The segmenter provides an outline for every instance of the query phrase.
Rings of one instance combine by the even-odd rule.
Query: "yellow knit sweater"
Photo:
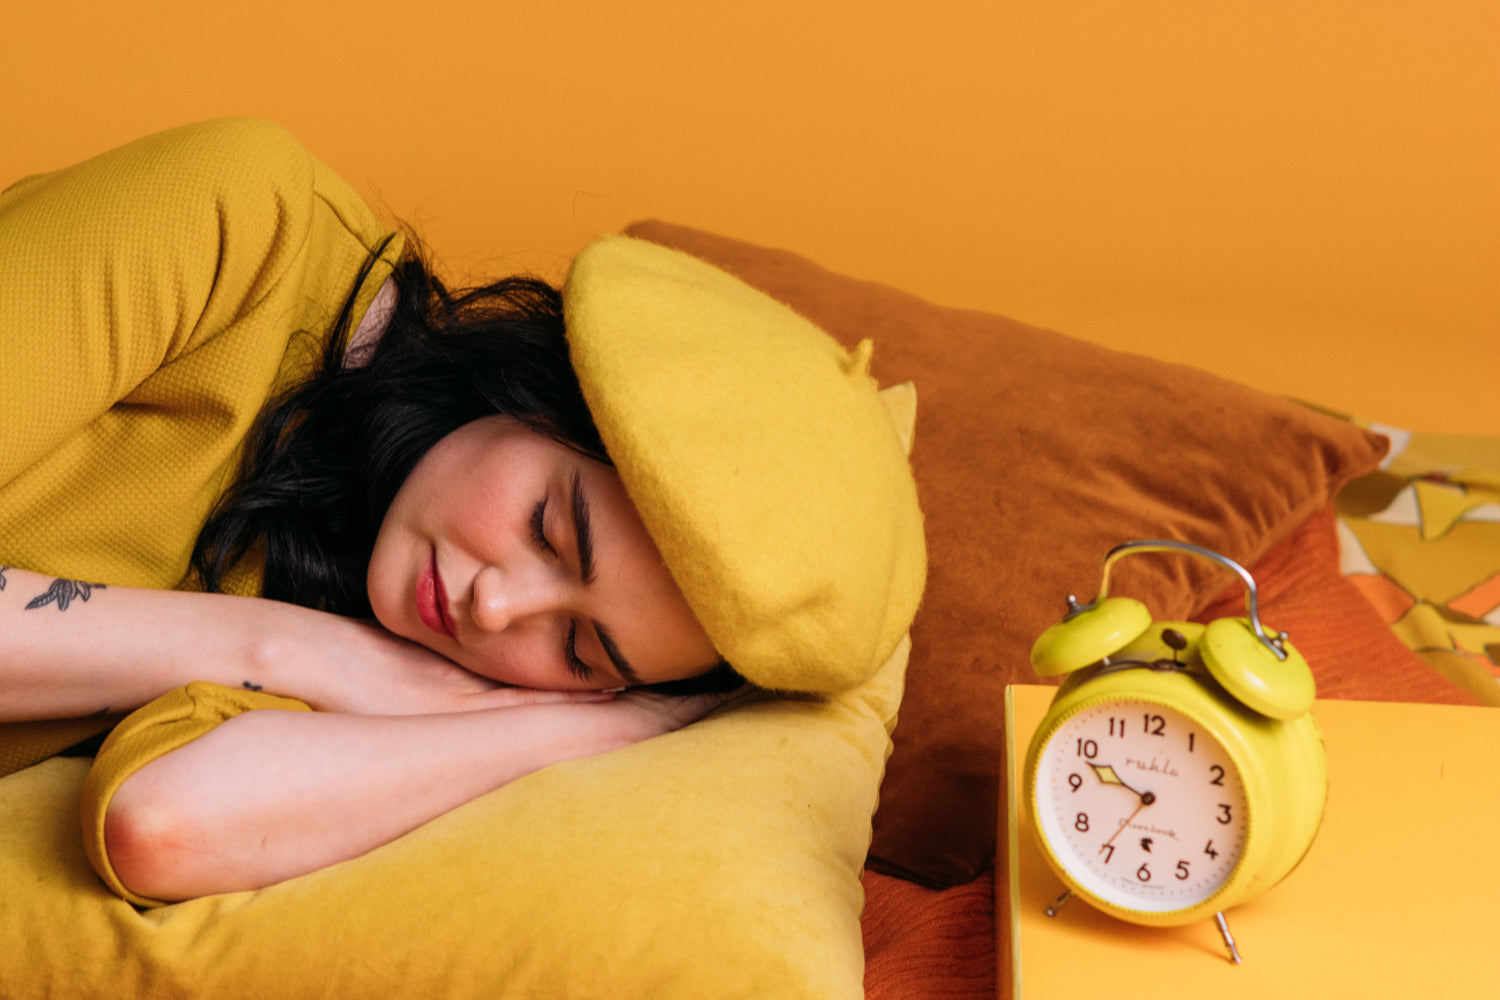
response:
[[[207,514],[236,470],[242,439],[267,398],[308,371],[369,256],[390,234],[355,193],[284,130],[263,120],[233,119],[188,126],[148,137],[66,169],[21,180],[0,194],[0,564],[76,579],[126,586],[167,588],[184,586],[192,544]],[[0,725],[0,775],[28,766],[101,727],[97,720]],[[361,317],[400,253],[398,235],[358,290],[354,316]]]

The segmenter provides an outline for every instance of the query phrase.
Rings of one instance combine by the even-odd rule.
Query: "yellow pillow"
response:
[[[925,546],[913,475],[869,373],[870,343],[848,352],[806,319],[726,272],[676,250],[617,235],[595,242],[575,259],[563,294],[572,362],[606,449],[672,574],[718,650],[742,674],[764,688],[834,692],[862,682],[883,662],[910,626],[925,580]]]
[[[0,780],[0,995],[6,998],[212,996],[219,1000],[312,997],[433,996],[451,1000],[549,996],[629,998],[859,998],[863,996],[860,878],[910,644],[904,639],[870,681],[834,696],[755,694],[685,730],[600,757],[556,765],[489,794],[364,857],[259,891],[202,898],[142,913],[107,889],[91,869],[79,837],[79,799],[88,763],[58,758]],[[196,708],[205,726],[245,705],[245,692],[195,684]],[[126,723],[138,729],[181,725],[180,702],[153,720],[150,706]],[[889,411],[909,429],[914,399],[908,386],[887,391]]]

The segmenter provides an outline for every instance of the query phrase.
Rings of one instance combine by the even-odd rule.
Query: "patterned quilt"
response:
[[[1433,668],[1489,704],[1500,705],[1500,438],[1417,433],[1375,424],[1365,425],[1392,438],[1392,451],[1379,470],[1351,483],[1337,499],[1342,569],[1379,610],[1401,640]]]

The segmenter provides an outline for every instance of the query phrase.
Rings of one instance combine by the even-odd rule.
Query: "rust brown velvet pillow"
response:
[[[1385,452],[1385,439],[1306,408],[1193,369],[1113,351],[993,315],[934,306],[895,289],[834,274],[795,255],[655,221],[632,226],[630,234],[683,250],[737,275],[810,318],[847,347],[867,336],[875,341],[873,373],[883,385],[912,379],[922,400],[912,460],[926,521],[930,579],[915,623],[906,692],[874,827],[870,867],[932,886],[962,884],[986,868],[993,856],[1004,685],[1035,680],[1027,660],[1032,639],[1062,614],[1067,593],[1091,598],[1098,585],[1101,559],[1112,545],[1136,538],[1173,538],[1203,545],[1248,565],[1264,554],[1351,478],[1372,468]],[[1111,589],[1143,599],[1158,618],[1187,618],[1225,590],[1233,578],[1204,561],[1151,554],[1122,560],[1112,574]]]

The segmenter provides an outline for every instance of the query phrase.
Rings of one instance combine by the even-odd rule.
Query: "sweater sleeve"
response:
[[[93,867],[112,890],[135,905],[146,907],[162,905],[161,901],[137,895],[123,885],[110,863],[105,836],[105,818],[112,796],[129,776],[158,758],[208,733],[223,722],[246,711],[265,709],[309,711],[303,702],[256,691],[238,690],[204,682],[195,682],[171,691],[131,714],[113,730],[98,754],[81,790],[80,809],[85,851]]]
[[[18,181],[0,194],[0,564],[89,581],[163,589],[183,585],[197,531],[236,469],[244,436],[269,397],[311,370],[333,321],[352,294],[357,323],[400,254],[401,240],[382,225],[355,192],[280,127],[261,120],[231,119],[186,126],[139,140],[68,168]],[[0,775],[28,766],[106,727],[112,718],[0,724]],[[249,571],[237,583],[253,592],[259,580]]]
[[[0,195],[0,496],[0,562],[63,576],[139,586],[171,587],[182,581],[196,531],[234,470],[243,437],[267,398],[311,368],[329,327],[350,294],[356,294],[356,322],[388,274],[401,246],[353,191],[280,127],[255,119],[232,119],[187,126],[142,139],[69,168],[19,181]],[[378,250],[381,257],[358,289],[360,271]]]

